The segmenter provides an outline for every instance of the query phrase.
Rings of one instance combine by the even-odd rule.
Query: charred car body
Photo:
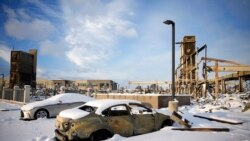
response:
[[[118,134],[125,137],[147,133],[161,129],[162,127],[172,125],[172,121],[169,116],[157,112],[141,104],[141,102],[132,100],[96,100],[85,103],[87,104],[82,105],[82,106],[60,112],[56,119],[56,127],[55,134],[57,139],[62,141],[69,140],[88,139],[93,141],[96,140],[104,140],[108,138],[113,136],[113,134]]]

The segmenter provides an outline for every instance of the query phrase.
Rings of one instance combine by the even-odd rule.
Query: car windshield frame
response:
[[[129,109],[127,104],[116,104],[118,105],[114,105],[107,108],[102,111],[101,115],[107,117],[122,116],[131,116],[130,109]],[[115,114],[116,112],[118,113],[120,113],[116,111],[120,111],[119,108],[120,105],[122,108],[126,108],[124,109],[120,110],[124,112],[117,115],[115,115],[111,114],[113,110]],[[119,107],[118,108],[118,109],[115,108]],[[112,109],[113,108],[115,109]]]
[[[153,109],[150,108],[145,105],[137,103],[129,103],[128,106],[131,113],[132,114],[133,114],[132,109],[134,109],[130,106],[134,106],[132,105],[144,108],[148,111],[145,112],[152,113],[153,113]],[[137,110],[136,108],[135,110]]]
[[[95,107],[87,105],[83,105],[83,106],[78,107],[78,109],[91,113],[95,113],[95,111],[96,111],[98,107]]]

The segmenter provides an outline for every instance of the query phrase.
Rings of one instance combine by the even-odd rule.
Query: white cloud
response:
[[[0,44],[0,58],[1,58],[8,63],[10,63],[10,57],[11,49],[6,46],[2,44]]]
[[[30,22],[20,21],[19,21],[15,19],[11,19],[13,20],[8,20],[8,21],[5,25],[5,30],[8,35],[12,37],[14,37],[21,40],[27,39],[36,40],[42,40],[48,38],[55,30],[55,28],[50,22],[37,19],[34,20]]]
[[[8,18],[13,19],[17,17],[17,16],[14,10],[6,6],[3,6],[3,9],[5,13],[6,13]]]
[[[65,48],[65,43],[62,41],[53,42],[49,40],[45,40],[45,41],[40,42],[40,50],[39,50],[41,55],[49,55],[59,57],[63,57],[65,54],[66,46]]]
[[[68,59],[80,67],[87,68],[95,66],[96,67],[110,57],[116,48],[114,47],[119,39],[119,37],[136,38],[138,35],[137,31],[134,26],[133,23],[126,19],[130,12],[129,7],[129,3],[124,1],[110,1],[109,3],[105,3],[102,1],[97,0],[89,1],[82,1],[76,0],[70,1],[64,0],[66,1],[62,1],[62,6],[64,14],[66,26],[68,29],[66,33],[65,41],[67,42],[69,49],[67,55]]]
[[[40,0],[26,0],[26,2],[33,5],[33,7],[31,8],[39,10],[40,12],[40,10],[45,14],[48,16],[56,18],[62,19],[64,18],[59,11],[56,10],[59,10],[57,6],[58,6],[56,1],[47,1],[46,4],[42,1]]]
[[[5,6],[3,10],[7,13],[8,19],[4,26],[4,27],[6,34],[17,39],[24,40],[24,39],[37,40],[42,40],[46,39],[50,36],[55,32],[55,28],[49,21],[38,19],[32,19],[31,21],[31,17],[26,13],[24,9],[17,9],[17,12],[16,12],[12,9],[9,8]]]
[[[47,70],[39,66],[37,68],[37,78],[42,79],[40,78],[45,78],[50,79],[45,76],[47,72]]]
[[[32,18],[26,13],[25,9],[21,8],[22,9],[18,9],[17,12],[19,16],[25,20],[29,20]]]

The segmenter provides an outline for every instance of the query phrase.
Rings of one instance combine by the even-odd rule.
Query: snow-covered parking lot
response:
[[[197,103],[190,106],[184,106],[179,108],[181,115],[187,119],[192,123],[192,127],[207,128],[211,127],[214,128],[228,128],[231,130],[228,132],[214,132],[208,131],[204,132],[198,131],[180,131],[172,130],[172,128],[180,127],[180,125],[176,124],[172,127],[166,127],[158,131],[151,133],[127,138],[116,135],[112,138],[108,140],[113,141],[121,141],[119,140],[132,141],[144,140],[152,141],[150,140],[159,141],[163,140],[174,141],[213,141],[250,141],[250,110],[245,112],[241,112],[244,106],[242,101],[235,96],[231,98],[224,98],[217,102],[217,105],[210,102],[202,102],[198,104]],[[20,105],[15,104],[11,104],[0,100],[0,141],[54,141],[54,130],[55,118],[46,119],[42,119],[27,121],[19,120],[20,116]],[[192,115],[200,115],[208,117],[214,117],[219,118],[225,120],[229,120],[233,122],[243,122],[243,124],[239,124],[235,125],[213,121],[208,120],[195,117]]]

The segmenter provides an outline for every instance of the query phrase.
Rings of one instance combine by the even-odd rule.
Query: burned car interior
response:
[[[125,105],[126,104],[122,105],[116,105],[109,108],[103,111],[102,114],[104,116],[127,116],[137,114],[152,114],[152,110],[142,105],[135,103],[129,103],[129,106]]]
[[[78,108],[87,112],[91,113],[96,112],[94,111],[98,108],[90,106],[86,105],[80,107]]]

